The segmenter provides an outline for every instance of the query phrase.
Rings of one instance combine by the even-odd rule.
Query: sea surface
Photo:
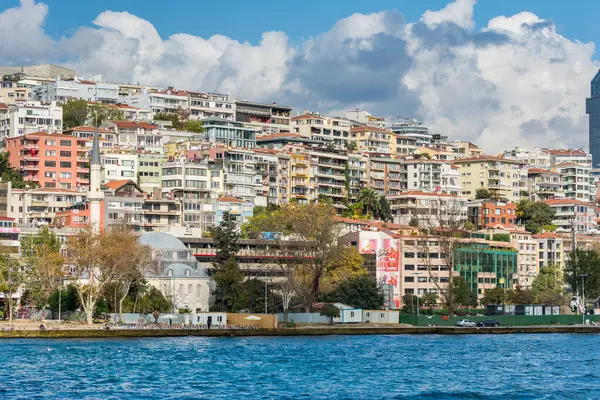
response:
[[[600,399],[600,335],[542,334],[517,335],[407,335],[304,337],[206,338],[196,337],[137,339],[54,339],[0,340],[0,399],[347,399]]]

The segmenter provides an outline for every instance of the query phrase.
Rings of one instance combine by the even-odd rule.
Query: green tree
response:
[[[525,227],[528,231],[535,234],[541,232],[546,226],[551,227],[555,214],[554,209],[547,204],[542,202],[533,202],[523,199],[517,203],[517,214],[518,219]]]
[[[342,281],[336,289],[328,296],[331,302],[340,302],[358,308],[370,310],[377,310],[382,308],[384,304],[384,296],[374,279],[367,275],[359,275],[361,276],[352,277]]]
[[[123,120],[124,116],[123,112],[115,106],[102,104],[93,104],[87,106],[87,116],[86,120],[91,122],[92,126],[99,127],[107,121]]]
[[[401,301],[402,305],[402,311],[407,314],[416,314],[417,312],[417,305],[418,303],[420,307],[420,300],[417,295],[411,294],[406,294],[402,297]]]
[[[64,288],[60,287],[55,290],[51,295],[48,300],[48,304],[51,311],[55,312],[59,312],[59,298],[61,306],[60,307],[61,311],[76,311],[80,307],[79,300],[77,292],[77,288],[73,285],[68,285]]]
[[[187,131],[191,132],[200,133],[204,132],[204,130],[203,125],[201,121],[190,121],[192,120],[185,122],[184,126],[184,130]]]
[[[87,125],[86,124],[88,117],[88,101],[81,99],[71,99],[62,105],[63,111],[63,129],[69,129],[74,127]]]
[[[217,311],[238,311],[240,306],[240,298],[243,294],[241,284],[244,280],[244,276],[238,265],[236,258],[232,256],[225,262],[219,265],[213,274],[213,278],[216,284],[216,288],[214,294],[215,299],[212,310]]]
[[[532,292],[538,302],[538,297],[540,293],[550,291],[558,294],[562,294],[563,289],[560,275],[561,273],[560,269],[557,265],[553,264],[549,264],[540,268],[537,276],[533,282],[532,287]],[[548,297],[547,293],[545,296]]]
[[[477,188],[475,198],[478,199],[490,199],[493,197],[491,192],[486,188],[481,187],[483,188]]]
[[[38,183],[31,181],[25,181],[19,171],[13,167],[10,163],[10,152],[6,151],[0,153],[0,178],[2,182],[10,182],[13,189],[21,189],[26,187],[35,188],[39,187]]]
[[[390,204],[389,203],[385,196],[379,196],[377,211],[378,211],[377,216],[379,219],[385,222],[387,221],[391,221],[392,219]]]
[[[453,303],[459,306],[476,306],[477,302],[473,303],[471,294],[472,294],[465,279],[461,277],[453,277],[453,289],[454,287],[453,296]]]
[[[173,307],[172,302],[163,295],[156,287],[151,287],[147,290],[143,289],[144,294],[141,297],[139,301],[139,306],[140,314],[144,315],[148,314],[152,314],[155,319],[155,323],[158,323],[158,319],[161,313],[171,312]]]
[[[359,193],[358,197],[358,201],[361,202],[366,209],[367,215],[372,216],[378,212],[379,204],[379,196],[375,190],[368,188],[363,188]]]
[[[319,194],[318,197],[317,202],[321,204],[327,204],[332,205],[333,203],[333,202],[332,198],[324,194]]]
[[[216,249],[216,256],[213,265],[217,267],[232,258],[236,257],[239,246],[238,244],[239,234],[235,217],[228,212],[225,212],[218,227],[214,227],[210,230]]]
[[[15,303],[12,296],[17,292],[19,288],[25,281],[26,276],[17,259],[11,255],[7,249],[2,249],[0,252],[0,292],[4,292],[4,298],[8,301],[5,301],[5,316],[7,312],[9,316],[9,324],[12,325],[12,319],[13,321]]]
[[[499,304],[506,304],[506,298],[505,294],[504,289],[497,287],[492,289],[486,289],[484,295],[480,301],[482,305]]]
[[[348,140],[345,144],[348,152],[353,152],[357,151],[358,147],[358,145],[356,141],[352,141]]]
[[[595,249],[587,250],[577,248],[572,252],[570,258],[565,264],[564,273],[565,282],[571,287],[574,293],[581,293],[582,285],[582,279],[581,275],[587,275],[583,281],[585,288],[585,295],[589,298],[595,298],[600,297],[600,255]]]
[[[243,281],[240,285],[234,309],[241,310],[246,310],[251,313],[261,313],[265,311],[265,288],[266,286],[267,304],[267,312],[271,313],[282,312],[282,306],[281,308],[282,301],[281,296],[276,293],[272,289],[271,285],[259,279],[254,278]]]
[[[438,304],[438,296],[434,293],[429,292],[424,294],[421,297],[420,303],[421,305],[430,307],[435,306]]]
[[[535,297],[530,289],[523,289],[519,286],[516,286],[515,290],[508,292],[508,299],[511,304],[533,304],[535,301]]]
[[[323,308],[320,313],[320,315],[328,317],[330,320],[330,324],[332,325],[334,321],[333,320],[338,317],[340,316],[340,311],[335,305],[331,304],[325,304]]]
[[[492,236],[492,240],[495,241],[510,242],[510,235],[508,234],[493,234]]]

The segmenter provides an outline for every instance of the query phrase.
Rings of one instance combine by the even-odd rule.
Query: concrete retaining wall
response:
[[[421,316],[406,314],[400,314],[400,323],[418,326],[455,326],[458,321],[466,319],[476,322],[484,321],[488,319],[499,321],[502,326],[524,326],[547,325],[559,325],[582,324],[582,315],[529,316],[458,316],[448,317],[447,321],[440,316]],[[600,324],[600,315],[588,315],[586,319]]]

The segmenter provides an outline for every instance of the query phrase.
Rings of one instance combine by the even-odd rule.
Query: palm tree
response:
[[[379,196],[375,190],[368,188],[363,188],[359,193],[357,200],[365,206],[367,210],[367,215],[373,215],[373,213],[377,213],[379,208]]]

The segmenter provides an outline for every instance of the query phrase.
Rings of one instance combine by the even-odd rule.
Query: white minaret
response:
[[[101,215],[102,211],[101,202],[104,197],[104,194],[101,189],[101,169],[100,154],[98,132],[97,126],[93,138],[93,142],[90,166],[90,185],[87,198],[88,198],[90,213],[90,225],[95,233],[99,233],[101,229]]]

